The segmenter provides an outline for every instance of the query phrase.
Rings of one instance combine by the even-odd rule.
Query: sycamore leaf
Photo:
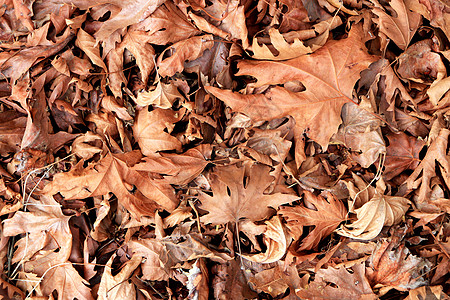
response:
[[[158,108],[149,112],[147,107],[145,107],[138,112],[133,129],[134,135],[144,155],[149,156],[156,156],[156,152],[167,150],[181,150],[181,142],[175,137],[170,135],[170,133],[174,127],[174,123],[179,121],[183,115],[180,111],[176,112],[172,110],[166,110]]]
[[[202,209],[208,211],[207,215],[201,217],[200,220],[205,223],[218,224],[224,224],[229,222],[236,223],[242,218],[246,218],[256,222],[270,216],[271,211],[271,207],[276,209],[282,204],[289,203],[297,199],[296,195],[279,193],[271,194],[264,194],[265,189],[272,184],[273,178],[269,173],[270,168],[257,164],[251,167],[248,174],[245,173],[245,168],[240,168],[234,165],[217,168],[210,176],[210,183],[213,195],[211,196],[202,191],[199,196]]]
[[[348,38],[337,41],[330,41],[321,48],[312,54],[281,62],[265,61],[243,61],[238,64],[239,71],[236,75],[249,75],[254,77],[258,80],[250,86],[255,87],[260,87],[267,84],[274,85],[285,84],[289,82],[300,82],[307,90],[300,92],[292,92],[286,88],[276,87],[268,90],[263,94],[245,95],[212,87],[205,87],[209,92],[223,101],[235,111],[244,113],[255,121],[268,120],[292,115],[296,121],[295,136],[297,142],[305,131],[309,137],[320,144],[323,149],[327,148],[330,138],[337,130],[341,122],[340,116],[342,106],[347,102],[352,101],[352,90],[361,73],[375,58],[367,53],[362,42],[362,30],[360,26],[354,25],[349,34]],[[301,156],[295,158],[299,164]]]
[[[42,196],[39,201],[30,198],[27,206],[28,212],[19,211],[15,213],[13,217],[5,220],[3,224],[3,230],[2,234],[5,236],[13,236],[28,233],[28,236],[19,240],[17,244],[18,247],[13,258],[14,263],[22,259],[30,257],[45,246],[47,250],[61,248],[59,252],[65,259],[69,258],[72,243],[71,234],[69,227],[69,221],[70,217],[63,214],[59,204],[51,197]]]
[[[163,109],[167,109],[171,108],[175,100],[184,98],[179,92],[177,87],[172,83],[167,84],[162,82],[159,80],[153,90],[149,91],[139,92],[136,99],[136,103],[143,106],[152,105]]]
[[[107,71],[107,68],[100,55],[99,45],[97,45],[94,38],[82,29],[80,28],[78,32],[76,42],[76,46],[80,48],[87,55],[91,61],[91,62],[100,67],[105,71]]]
[[[141,267],[143,276],[142,277],[143,280],[160,281],[165,281],[169,279],[169,270],[165,266],[168,260],[167,253],[164,253],[163,246],[160,242],[153,239],[133,239],[127,243],[127,246],[134,256],[138,256],[143,258]]]
[[[196,59],[201,56],[206,49],[210,49],[214,46],[213,35],[204,35],[190,38],[176,43],[168,47],[165,51],[161,53],[157,60],[158,74],[163,77],[172,76],[179,72],[183,71],[185,61],[192,61]]]
[[[287,226],[289,229],[293,228],[292,232],[296,232],[296,227],[303,226],[314,226],[314,228],[303,241],[299,250],[309,250],[317,247],[321,240],[332,233],[339,225],[345,219],[347,211],[343,203],[330,193],[326,195],[326,199],[321,196],[316,196],[308,191],[304,191],[304,200],[310,205],[314,205],[314,210],[303,206],[283,207],[280,209],[280,213],[287,221]],[[293,237],[297,240],[301,237],[300,236]]]
[[[392,241],[382,240],[374,250],[370,259],[370,266],[367,270],[368,279],[372,286],[383,286],[392,287],[402,291],[416,288],[423,285],[427,284],[426,279],[421,275],[430,271],[431,263],[425,259],[412,255],[407,247],[403,243],[399,245],[394,240]]]
[[[163,208],[170,211],[174,209],[178,203],[173,188],[164,180],[151,178],[142,172],[132,170],[130,166],[134,165],[140,158],[140,154],[135,151],[120,155],[114,155],[110,153],[96,163],[91,164],[87,168],[83,168],[83,161],[81,161],[68,172],[56,174],[53,181],[45,187],[43,193],[51,195],[59,193],[67,200],[78,199],[105,195],[111,192],[117,197],[119,202],[136,217],[147,215],[153,216],[156,209]]]
[[[155,52],[152,46],[148,43],[146,41],[147,34],[145,32],[136,30],[130,30],[123,38],[122,42],[120,45],[121,48],[125,48],[129,50],[133,55],[140,70],[142,80],[144,84],[147,83],[148,78],[151,73],[155,67]]]
[[[273,218],[265,222],[266,228],[265,232],[263,234],[263,239],[264,243],[267,248],[265,252],[252,255],[241,255],[251,261],[259,263],[273,263],[280,260],[286,253],[288,245],[288,238],[285,233],[283,226],[279,217],[275,215]]]
[[[112,275],[112,270],[111,266],[116,255],[113,255],[109,260],[106,265],[104,272],[101,279],[98,291],[98,299],[104,300],[119,299],[136,299],[136,289],[133,283],[130,283],[128,280],[132,275],[136,268],[138,267],[142,260],[142,256],[134,256],[121,267],[119,274]]]
[[[447,182],[450,176],[450,164],[447,152],[448,139],[450,134],[450,130],[446,129],[441,129],[438,136],[433,140],[424,158],[418,166],[405,182],[408,189],[415,189],[419,188],[417,202],[422,203],[426,202],[430,195],[432,190],[431,187],[431,179],[436,176],[435,168],[438,162],[441,167],[442,175]]]
[[[147,34],[146,42],[158,45],[165,45],[175,43],[196,35],[200,34],[200,31],[195,28],[187,19],[185,14],[171,1],[167,1],[155,10],[155,12],[146,19],[132,27],[134,29],[145,30]]]
[[[366,240],[372,239],[378,236],[384,226],[391,226],[397,224],[401,221],[409,207],[410,202],[407,198],[382,195],[377,192],[373,198],[355,211],[357,215],[357,220],[349,225],[342,226],[336,231],[341,235],[355,239]]]
[[[367,168],[377,160],[380,154],[385,153],[386,149],[384,141],[382,137],[380,128],[381,122],[374,114],[353,103],[346,103],[342,109],[342,119],[343,123],[340,127],[337,134],[333,137],[333,141],[342,143],[353,151],[360,152],[360,154],[356,154],[354,159],[364,168]]]
[[[420,162],[419,153],[425,145],[425,141],[409,136],[402,132],[397,134],[391,133],[386,136],[389,141],[389,145],[386,150],[385,169],[383,175],[386,180],[390,180],[401,173],[406,170],[415,170]]]
[[[365,274],[365,268],[364,263],[359,263],[352,266],[350,273],[345,267],[337,268],[338,269],[330,267],[326,269],[320,269],[316,274],[314,281],[309,284],[307,288],[297,289],[295,294],[302,299],[327,299],[332,300],[351,299],[372,300],[377,299],[376,295],[373,293]],[[328,284],[333,282],[333,285]]]
[[[378,24],[381,32],[388,36],[400,49],[405,50],[408,46],[420,23],[421,17],[418,13],[410,11],[403,0],[391,0],[389,4],[395,12],[397,14],[387,13],[377,0],[371,0],[375,6],[372,11],[379,17],[373,21]]]

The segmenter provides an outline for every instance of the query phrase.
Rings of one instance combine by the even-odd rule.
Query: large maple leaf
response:
[[[201,217],[202,222],[214,224],[224,224],[230,222],[235,223],[241,218],[247,218],[253,221],[258,221],[270,217],[271,207],[276,209],[279,205],[292,202],[298,198],[296,195],[279,193],[269,194],[264,194],[264,190],[273,183],[273,178],[269,173],[270,169],[262,165],[253,165],[250,169],[249,173],[246,177],[245,168],[239,168],[234,165],[230,166],[218,168],[211,175],[210,182],[213,194],[212,196],[203,192],[198,196],[202,204],[201,208],[209,212],[207,215]]]
[[[205,88],[211,93],[223,101],[235,111],[244,113],[255,121],[268,120],[292,115],[296,121],[295,134],[297,140],[306,130],[309,137],[326,149],[331,136],[336,133],[341,122],[340,114],[342,106],[346,103],[352,101],[352,93],[355,83],[360,77],[360,72],[368,67],[376,58],[368,53],[362,40],[362,27],[355,24],[346,39],[330,41],[314,53],[285,61],[260,61],[244,60],[238,64],[239,71],[236,75],[249,75],[256,78],[256,82],[249,86],[254,87],[260,87],[266,85],[281,85],[291,82],[300,82],[307,89],[300,92],[295,92],[283,87],[277,86],[268,90],[263,94],[256,94],[244,95],[227,90],[211,87]],[[301,158],[298,154],[296,159],[298,164]]]
[[[135,151],[120,155],[108,154],[97,163],[83,169],[83,160],[70,171],[66,173],[55,174],[53,181],[45,187],[43,192],[51,195],[59,192],[66,200],[83,199],[90,197],[105,195],[111,192],[117,197],[119,202],[134,215],[138,217],[145,215],[153,215],[155,210],[162,207],[168,210],[173,210],[177,204],[177,200],[172,187],[165,180],[153,179],[142,172],[136,171],[130,168],[129,164],[133,165],[140,159],[140,155]]]

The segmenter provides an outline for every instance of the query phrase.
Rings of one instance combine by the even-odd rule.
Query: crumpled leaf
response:
[[[194,60],[201,56],[206,49],[212,48],[214,44],[212,35],[204,35],[190,38],[176,43],[169,47],[162,53],[158,57],[157,62],[158,70],[158,74],[163,77],[175,75],[177,72],[181,72],[184,68],[184,62]]]
[[[369,240],[378,236],[384,226],[391,226],[397,224],[401,221],[409,207],[410,202],[407,198],[384,195],[379,194],[381,193],[376,193],[374,197],[364,204],[362,207],[355,209],[355,213],[357,214],[357,220],[350,224],[342,226],[337,230],[337,233],[344,236],[356,239],[365,240]]]
[[[141,267],[143,276],[142,277],[143,280],[160,281],[165,281],[169,279],[169,272],[165,266],[168,260],[167,255],[163,250],[163,245],[159,242],[153,239],[133,239],[127,243],[127,246],[134,256],[139,256],[143,258]]]
[[[382,242],[378,244],[370,259],[370,265],[367,269],[367,276],[371,285],[377,287],[384,286],[403,291],[414,289],[427,284],[427,282],[422,275],[430,270],[431,263],[425,259],[412,255],[407,247],[402,242],[399,246],[399,243],[394,241],[382,240]]]
[[[174,209],[178,203],[173,189],[166,181],[159,179],[153,179],[142,173],[130,169],[128,164],[134,165],[140,158],[140,154],[136,152],[130,152],[123,155],[118,155],[108,154],[98,162],[90,165],[84,169],[82,160],[68,172],[64,173],[56,174],[53,181],[45,187],[43,193],[49,195],[59,193],[67,200],[84,198],[105,195],[111,192],[117,197],[119,202],[135,216],[138,217],[146,215],[153,216],[156,209],[163,208],[170,211]],[[133,185],[137,189],[133,192]]]
[[[392,133],[385,136],[389,139],[389,145],[386,149],[385,168],[383,175],[386,180],[390,180],[406,170],[415,170],[420,162],[419,153],[425,145],[425,141],[409,136],[402,132],[396,134]]]
[[[351,272],[347,271],[347,269],[343,267],[337,269],[330,267],[326,269],[321,269],[316,273],[315,280],[305,288],[295,290],[297,296],[303,299],[334,299],[338,300],[350,298],[353,299],[378,299],[373,292],[365,275],[365,268],[363,263],[357,263],[351,267]],[[332,283],[335,285],[330,285],[327,283]]]
[[[447,146],[450,133],[449,129],[441,129],[438,136],[433,140],[424,158],[418,166],[405,182],[408,189],[418,189],[416,202],[421,203],[427,202],[432,189],[430,185],[432,178],[436,176],[435,169],[437,163],[439,163],[440,168],[445,179],[447,182],[450,175],[450,165],[447,153]]]
[[[355,154],[354,158],[363,168],[367,168],[377,160],[381,154],[386,152],[385,142],[382,137],[380,128],[381,122],[374,114],[353,103],[345,103],[342,109],[342,123],[337,133],[332,139],[336,142],[342,143],[353,151],[360,152],[360,154]]]
[[[174,123],[180,120],[183,115],[181,111],[176,112],[171,110],[166,110],[158,108],[149,112],[147,107],[144,108],[138,112],[133,129],[134,136],[138,142],[143,154],[147,156],[155,157],[158,151],[171,150],[181,150],[181,142],[175,137],[170,134],[174,127]],[[165,131],[166,128],[168,132]]]
[[[243,61],[238,64],[239,71],[237,75],[246,75],[253,76],[258,80],[250,86],[259,87],[267,84],[276,85],[299,81],[307,90],[300,92],[293,92],[286,88],[276,87],[269,89],[263,94],[254,94],[244,95],[212,87],[205,87],[209,92],[223,101],[235,111],[244,113],[251,117],[254,121],[269,120],[290,115],[296,120],[295,137],[298,144],[301,135],[306,132],[309,137],[321,145],[323,149],[327,148],[330,138],[337,130],[341,122],[340,115],[342,106],[347,102],[352,101],[352,90],[362,71],[375,59],[362,50],[364,46],[361,40],[362,31],[360,27],[354,24],[348,38],[337,41],[331,41],[312,54],[281,62],[259,61]],[[296,160],[299,166],[303,156],[297,151]],[[323,66],[317,69],[319,63]],[[265,70],[274,70],[269,73]]]
[[[297,199],[297,195],[277,193],[271,194],[264,194],[264,190],[272,184],[273,177],[269,175],[269,167],[257,164],[250,167],[249,173],[245,175],[245,168],[240,168],[234,165],[217,168],[210,176],[210,182],[213,195],[211,196],[202,191],[199,195],[202,209],[206,210],[208,214],[201,217],[200,220],[207,224],[224,224],[229,222],[236,223],[242,218],[246,218],[254,221],[258,221],[268,217],[271,211],[271,207],[276,209],[282,204],[289,203]]]
[[[263,241],[267,249],[265,252],[252,255],[241,255],[245,258],[251,261],[259,263],[272,263],[277,261],[281,259],[286,253],[288,245],[288,236],[285,234],[283,226],[279,217],[275,215],[273,218],[265,222],[266,228],[265,232],[263,234]]]
[[[113,255],[109,260],[106,265],[106,267],[101,279],[98,291],[98,299],[106,300],[113,299],[132,299],[136,298],[136,290],[134,284],[128,281],[132,274],[142,261],[142,257],[137,255],[132,257],[121,269],[119,273],[115,275],[112,275],[112,270],[111,266],[114,259],[117,255]]]
[[[153,90],[140,92],[136,99],[136,103],[143,106],[152,105],[163,109],[167,109],[171,108],[174,102],[178,99],[182,99],[184,98],[180,93],[177,88],[174,84],[170,82],[169,84],[164,83],[159,80],[156,85],[156,86]]]
[[[314,229],[309,232],[308,236],[301,240],[301,247],[297,250],[309,250],[317,247],[321,240],[332,233],[339,225],[345,219],[347,211],[343,203],[336,198],[333,194],[327,193],[325,198],[321,196],[316,196],[309,191],[305,191],[304,196],[305,206],[283,207],[280,210],[280,215],[288,221],[286,225],[294,234],[294,239],[299,240],[304,230],[298,227],[307,226],[314,226]]]

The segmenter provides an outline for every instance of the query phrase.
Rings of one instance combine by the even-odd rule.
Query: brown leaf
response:
[[[127,246],[134,256],[138,256],[142,257],[142,263],[141,267],[143,276],[142,277],[143,280],[160,281],[164,281],[168,280],[170,275],[169,270],[164,267],[168,260],[167,253],[163,249],[163,245],[159,242],[153,239],[133,239],[127,243]]]
[[[365,270],[364,263],[357,263],[351,267],[351,272],[347,271],[347,269],[343,267],[337,269],[330,267],[326,269],[320,269],[316,274],[315,280],[309,284],[306,288],[296,290],[296,294],[303,299],[334,299],[338,300],[345,299],[378,299],[373,292],[365,275]],[[333,283],[333,285],[329,285],[328,283]]]
[[[181,142],[169,133],[174,129],[174,123],[179,121],[184,114],[180,111],[176,112],[171,110],[166,110],[158,108],[149,112],[147,107],[145,107],[137,113],[136,120],[133,129],[134,137],[138,142],[143,154],[147,156],[155,157],[158,151],[171,150],[181,150]]]
[[[100,67],[106,72],[108,71],[108,70],[100,55],[99,45],[96,42],[94,38],[82,29],[80,28],[78,32],[76,42],[75,41],[76,46],[80,48],[89,58],[91,62]]]
[[[422,275],[430,270],[431,263],[425,259],[412,255],[409,250],[403,243],[399,245],[395,241],[390,242],[384,239],[380,244],[378,244],[370,259],[370,266],[367,270],[367,276],[372,286],[379,285],[390,287],[403,291],[416,288],[428,283]]]
[[[163,77],[172,76],[179,72],[183,71],[185,61],[192,61],[196,59],[201,56],[206,49],[212,48],[214,44],[212,35],[204,35],[202,36],[192,37],[188,39],[178,42],[169,47],[160,54],[157,60],[158,74]]]
[[[111,192],[117,197],[119,202],[131,213],[137,217],[146,215],[153,216],[156,209],[163,208],[170,211],[174,209],[178,203],[172,187],[164,180],[150,178],[144,173],[132,170],[131,166],[137,162],[140,158],[139,152],[130,152],[123,155],[114,155],[109,153],[97,163],[91,165],[84,169],[82,160],[68,172],[64,173],[56,174],[53,181],[45,187],[43,193],[51,195],[59,193],[67,200],[84,198],[105,195]],[[136,191],[132,190],[136,187]]]
[[[251,167],[249,173],[245,175],[245,168],[240,168],[234,165],[216,168],[214,172],[210,175],[210,181],[213,197],[201,191],[199,198],[201,202],[201,208],[209,212],[207,215],[201,217],[200,220],[205,223],[218,224],[224,224],[229,222],[236,223],[242,218],[247,218],[253,221],[258,221],[266,218],[270,216],[271,210],[269,207],[276,208],[282,204],[289,203],[297,199],[297,196],[290,194],[275,193],[270,195],[264,194],[264,190],[272,184],[273,177],[269,175],[269,167],[257,164]]]
[[[409,207],[410,202],[407,198],[382,195],[376,192],[375,196],[361,207],[355,210],[358,219],[349,225],[342,226],[336,231],[341,235],[356,239],[365,240],[369,240],[378,236],[384,226],[391,226],[397,224],[401,221]]]
[[[249,287],[240,264],[237,260],[232,260],[225,263],[215,266],[214,269],[215,276],[213,277],[212,284],[214,291],[214,298],[217,299],[231,300],[236,299],[251,299],[255,297],[255,294]]]
[[[385,136],[389,139],[389,145],[386,150],[385,167],[385,171],[383,175],[386,180],[390,180],[401,173],[406,170],[415,170],[420,163],[419,154],[422,149],[425,145],[425,141],[409,136],[402,132],[397,134],[391,133]]]
[[[267,90],[265,94],[245,95],[212,87],[206,87],[207,90],[230,106],[235,111],[245,113],[255,121],[268,120],[292,115],[296,121],[295,136],[297,142],[305,131],[309,137],[320,144],[323,149],[327,148],[330,138],[337,130],[341,122],[340,118],[341,108],[344,103],[352,101],[352,90],[362,71],[375,59],[364,50],[361,39],[362,31],[360,27],[355,25],[350,32],[348,38],[337,41],[331,41],[309,56],[301,56],[295,59],[281,62],[259,61],[243,61],[238,64],[239,71],[236,75],[248,75],[253,76],[258,80],[250,86],[259,87],[268,84],[275,85],[300,81],[307,90],[300,92],[292,92],[285,88],[277,87]],[[302,158],[297,155],[296,160],[299,166]],[[316,68],[319,63],[322,68]]]
[[[430,186],[432,178],[436,176],[435,169],[437,161],[438,162],[445,180],[448,181],[448,177],[450,177],[450,166],[447,154],[447,147],[450,131],[446,129],[441,129],[437,138],[433,140],[423,160],[405,182],[408,189],[415,189],[419,188],[417,202],[420,203],[428,202],[427,200],[431,192],[431,186]]]
[[[133,283],[128,281],[135,269],[138,267],[142,260],[142,256],[134,256],[123,266],[118,274],[112,275],[112,270],[111,266],[116,255],[113,255],[109,260],[106,265],[105,271],[103,273],[100,284],[98,290],[98,299],[106,300],[113,299],[136,299],[136,289]]]
[[[163,83],[160,79],[157,83],[156,87],[149,91],[144,91],[139,93],[136,99],[136,103],[143,106],[152,105],[156,107],[164,109],[168,109],[172,107],[173,103],[178,99],[185,99],[180,93],[177,88],[173,83],[169,82],[169,84]]]
[[[304,191],[304,200],[310,208],[302,206],[287,207],[283,207],[280,209],[280,213],[287,221],[287,227],[293,231],[291,232],[297,232],[297,227],[304,226],[314,226],[314,228],[303,241],[299,250],[309,250],[317,247],[321,240],[332,233],[339,225],[345,219],[347,211],[343,203],[330,193],[326,193],[326,199],[321,196],[316,196],[308,191]],[[302,231],[300,235],[296,234],[293,239],[299,240]]]
[[[418,13],[410,11],[410,10],[402,0],[393,0],[389,2],[389,4],[397,15],[388,14],[382,6],[375,0],[371,0],[375,6],[372,11],[378,16],[378,19],[374,19],[374,22],[378,24],[381,32],[382,32],[394,41],[394,42],[400,49],[405,50],[408,46],[420,23],[421,17]]]
[[[377,160],[381,154],[386,152],[385,144],[381,134],[380,126],[382,123],[372,111],[372,113],[361,107],[353,103],[345,103],[342,109],[342,124],[339,128],[338,133],[333,137],[333,141],[342,143],[353,151],[360,152],[360,154],[355,154],[354,158],[363,168],[367,168]]]

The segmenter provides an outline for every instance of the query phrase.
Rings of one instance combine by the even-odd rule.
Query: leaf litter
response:
[[[448,150],[450,93],[450,9],[448,3],[436,0],[346,1],[243,0],[183,1],[112,1],[58,0],[44,1],[4,0],[0,8],[0,264],[0,296],[4,299],[434,299],[448,299],[450,283],[450,155]]]

